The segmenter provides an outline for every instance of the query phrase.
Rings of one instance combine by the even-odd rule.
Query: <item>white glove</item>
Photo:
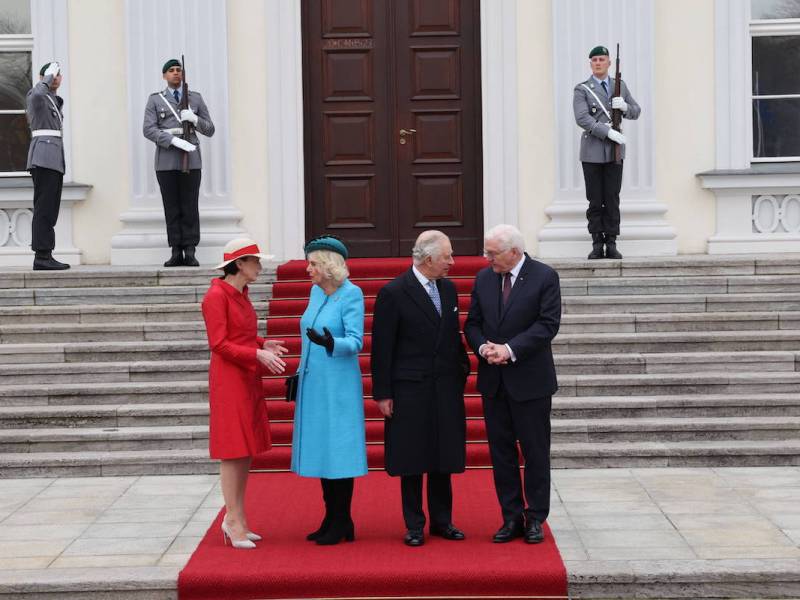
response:
[[[48,75],[57,76],[60,71],[60,63],[53,61],[55,62],[51,62],[45,71],[43,77],[47,77]]]
[[[607,134],[607,138],[616,143],[620,145],[626,144],[626,140],[625,136],[621,133],[613,129],[609,129]]]
[[[628,105],[622,97],[618,96],[612,98],[612,109],[621,110],[624,114],[628,109]]]
[[[190,109],[185,109],[181,110],[180,114],[180,118],[181,122],[186,122],[186,121],[190,122],[194,125],[196,125],[198,121],[197,115]]]
[[[187,141],[177,137],[173,137],[170,144],[186,152],[194,152],[197,147],[193,144]]]

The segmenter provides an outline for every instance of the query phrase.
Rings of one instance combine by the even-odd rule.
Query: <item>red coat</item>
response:
[[[202,310],[205,321],[211,354],[209,373],[209,400],[210,408],[209,431],[209,450],[211,459],[231,459],[257,455],[266,451],[271,447],[269,428],[261,381],[262,370],[256,358],[256,351],[263,346],[264,339],[257,336],[257,316],[248,296],[247,287],[242,294],[236,288],[216,277],[211,283],[202,303]]]

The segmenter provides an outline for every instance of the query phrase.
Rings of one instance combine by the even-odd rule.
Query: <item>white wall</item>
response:
[[[656,44],[655,110],[656,118],[655,150],[657,198],[668,205],[667,219],[677,232],[678,249],[681,254],[706,253],[707,239],[714,233],[715,221],[714,193],[701,189],[696,173],[715,168],[714,0],[670,0],[655,2]]]
[[[64,124],[72,131],[72,172],[74,181],[93,185],[88,198],[74,208],[74,244],[83,251],[83,263],[108,263],[110,256],[110,241],[113,234],[120,229],[119,214],[128,207],[129,174],[127,92],[125,65],[123,6],[122,1],[94,0],[70,0],[69,5],[69,37],[71,122]]]

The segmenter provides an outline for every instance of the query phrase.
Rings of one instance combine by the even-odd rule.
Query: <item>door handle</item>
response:
[[[407,142],[406,137],[407,135],[411,135],[416,133],[416,129],[408,129],[402,128],[399,130],[400,138],[399,143],[402,144],[406,144]]]

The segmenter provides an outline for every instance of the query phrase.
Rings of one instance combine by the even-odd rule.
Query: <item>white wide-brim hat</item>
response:
[[[222,269],[228,264],[240,258],[251,256],[255,256],[265,260],[271,260],[275,255],[267,255],[261,253],[257,244],[254,240],[247,238],[239,238],[231,241],[226,244],[223,250],[223,262],[213,268],[218,269]]]

